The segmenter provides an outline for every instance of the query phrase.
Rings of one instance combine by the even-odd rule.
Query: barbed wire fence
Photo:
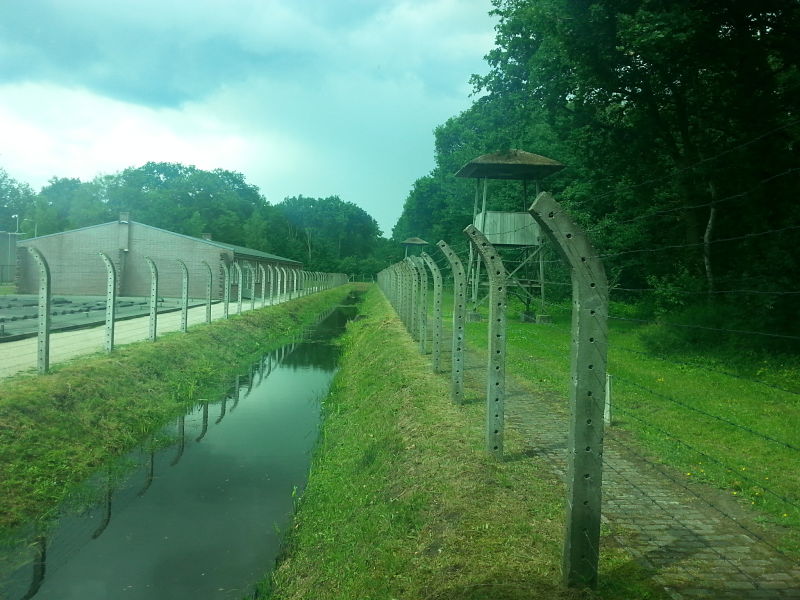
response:
[[[739,362],[716,358],[710,363],[703,353],[689,358],[646,343],[652,329],[688,333],[712,343],[722,336],[779,342],[783,350],[796,357],[800,335],[755,327],[720,327],[713,323],[683,321],[667,310],[646,317],[629,310],[633,300],[653,305],[664,291],[655,286],[634,287],[616,283],[615,274],[628,267],[623,260],[636,255],[661,255],[710,247],[721,249],[758,238],[792,235],[800,225],[789,223],[697,243],[667,244],[600,252],[597,256],[613,276],[608,291],[607,318],[620,339],[609,344],[609,368],[603,391],[589,394],[593,423],[598,414],[606,426],[600,435],[614,450],[602,454],[602,467],[636,504],[649,507],[669,523],[657,525],[648,535],[639,530],[639,542],[651,547],[643,562],[658,570],[672,559],[653,558],[665,543],[658,527],[682,532],[672,551],[711,557],[721,573],[733,574],[724,582],[717,573],[708,576],[720,598],[784,598],[800,592],[800,571],[797,567],[798,530],[800,526],[800,484],[794,475],[800,446],[796,434],[800,416],[797,388],[790,377],[776,380],[755,370],[741,370]],[[473,240],[457,240],[450,244],[439,242],[440,254],[429,255],[452,291],[453,307],[445,305],[444,316],[454,319],[450,333],[439,337],[453,355],[464,350],[464,323],[458,309],[466,305],[466,298],[453,268],[453,257],[463,261]],[[800,293],[795,288],[755,285],[751,276],[737,281],[727,277],[719,287],[703,290],[669,286],[671,296],[689,298],[779,298],[790,301]],[[421,335],[418,321],[410,320],[417,297],[409,283],[414,274],[408,268],[392,266],[378,277],[379,284],[415,336]],[[563,316],[568,313],[573,283],[567,279],[562,259],[542,261],[549,267],[543,281],[552,292],[541,308]],[[659,486],[663,484],[683,494],[683,506],[697,506],[714,517],[714,528],[726,533],[713,536],[700,524],[685,521],[675,502],[631,474],[633,462]],[[739,201],[775,181],[797,176],[800,170],[793,168],[768,175],[750,189],[716,200],[715,204]],[[564,346],[536,345],[541,354],[557,360],[566,356],[569,337],[562,317],[556,325],[565,332]],[[764,397],[761,412],[726,395],[738,385],[747,395]],[[452,362],[453,401],[463,400],[463,363]],[[641,215],[628,222],[664,219],[687,207],[677,207]],[[591,556],[600,546],[585,531],[580,553]],[[574,433],[563,432],[569,460],[578,450]],[[678,386],[665,380],[659,366],[684,375]],[[565,560],[565,582],[592,584],[592,575],[570,581],[569,562]],[[488,329],[491,342],[495,322],[490,300]],[[586,230],[596,236],[609,225],[602,223]],[[624,502],[617,493],[608,495],[614,507]],[[581,359],[577,370],[597,367]],[[574,372],[564,383],[575,389]],[[564,463],[556,460],[555,469],[563,473]],[[693,208],[712,208],[710,201]],[[574,476],[574,469],[567,468],[567,480]],[[746,505],[760,512],[747,512]],[[487,441],[491,426],[487,419]]]
[[[239,261],[221,263],[216,271],[203,260],[201,268],[187,269],[187,263],[196,267],[190,259],[162,260],[144,259],[149,271],[149,294],[137,296],[120,296],[117,267],[108,255],[99,252],[96,263],[83,264],[81,279],[90,282],[105,280],[105,296],[75,293],[81,286],[70,285],[68,293],[53,293],[53,281],[60,273],[52,273],[43,252],[32,246],[19,252],[30,253],[36,268],[35,278],[38,291],[36,295],[0,296],[0,378],[34,368],[40,373],[48,372],[51,365],[79,356],[102,351],[111,352],[119,345],[145,340],[156,341],[161,334],[174,331],[186,331],[191,326],[233,316],[251,310],[277,304],[346,283],[348,278],[346,274],[309,271],[288,265]]]

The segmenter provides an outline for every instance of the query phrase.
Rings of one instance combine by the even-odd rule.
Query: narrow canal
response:
[[[237,375],[225,397],[198,404],[135,451],[105,469],[77,491],[54,525],[41,532],[29,532],[18,548],[28,557],[14,568],[4,570],[0,598],[49,600],[164,599],[239,599],[246,596],[274,562],[280,548],[283,530],[290,526],[294,505],[305,485],[321,417],[321,402],[326,396],[338,362],[338,352],[334,342],[356,310],[354,296],[294,342],[272,352]]]

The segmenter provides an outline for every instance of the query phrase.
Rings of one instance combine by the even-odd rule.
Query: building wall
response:
[[[528,212],[510,212],[486,211],[485,225],[483,212],[479,212],[474,219],[474,226],[483,232],[489,242],[497,246],[535,246],[541,244],[539,226]]]
[[[117,223],[112,223],[28,240],[20,240],[18,293],[29,294],[38,292],[38,273],[33,259],[27,249],[31,245],[42,253],[50,268],[52,293],[64,295],[106,295],[106,269],[98,252],[104,251],[114,258],[119,254]]]
[[[16,245],[15,245],[17,234],[6,232],[0,232],[0,283],[10,283],[15,281],[16,273],[16,262],[15,258],[16,250]]]
[[[144,257],[152,257],[159,274],[159,296],[180,298],[182,277],[177,258],[183,259],[189,272],[189,296],[195,298],[205,298],[208,273],[203,260],[211,266],[213,277],[212,293],[216,300],[221,297],[222,283],[221,260],[233,261],[233,252],[195,240],[132,222],[121,222],[100,225],[19,242],[21,247],[34,246],[42,252],[50,268],[53,295],[106,295],[107,271],[99,252],[104,252],[110,256],[117,270],[118,294],[124,296],[150,296],[150,270]],[[38,289],[38,277],[34,262],[28,251],[19,252],[20,270],[19,293],[35,293]]]
[[[126,296],[149,296],[151,275],[145,257],[152,258],[158,270],[159,276],[159,295],[167,297],[180,297],[182,277],[178,259],[182,260],[186,265],[189,273],[189,296],[193,298],[205,298],[208,272],[202,260],[211,265],[213,278],[212,292],[214,299],[219,299],[221,295],[223,275],[221,265],[221,260],[229,264],[233,261],[233,252],[200,241],[132,222],[129,226],[129,250],[124,258],[122,283],[120,294]]]
[[[233,267],[234,251],[135,222],[121,221],[20,241],[18,291],[24,295],[38,292],[38,271],[26,246],[34,246],[42,252],[50,268],[53,295],[106,295],[107,271],[99,253],[104,252],[113,260],[117,271],[118,295],[146,297],[150,294],[151,273],[145,257],[152,258],[159,272],[159,296],[180,298],[182,274],[177,258],[186,264],[189,275],[189,297],[205,299],[208,279],[208,270],[203,261],[212,268],[212,297],[216,300],[223,297],[224,274],[223,263],[230,266],[232,284],[231,299],[235,300],[238,293],[236,271]],[[286,264],[265,259],[235,256],[242,267],[244,283],[243,296],[249,297],[249,273],[244,264],[251,264],[257,280],[256,296],[261,294],[258,264]]]

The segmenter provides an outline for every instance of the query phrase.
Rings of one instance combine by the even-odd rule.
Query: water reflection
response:
[[[202,426],[201,431],[197,438],[195,438],[195,442],[200,442],[206,434],[208,430],[208,402],[202,402]]]
[[[219,403],[218,427],[209,429],[209,412],[215,402],[204,400],[120,462],[109,467],[78,489],[47,533],[34,532],[17,540],[16,557],[23,566],[0,570],[0,599],[102,599],[122,596],[129,598],[241,598],[277,556],[280,540],[278,531],[289,519],[293,508],[292,489],[303,489],[319,423],[321,398],[325,395],[336,366],[337,348],[328,341],[342,331],[346,319],[336,312],[306,334],[263,357],[234,378]]]
[[[185,415],[180,415],[177,420],[178,424],[177,430],[178,444],[177,442],[178,449],[176,454],[170,465],[171,466],[177,465],[183,455],[185,448]]]
[[[137,496],[141,496],[145,494],[152,484],[154,477],[155,453],[154,447],[151,445],[148,456],[149,458],[146,468],[146,476],[145,483],[141,490],[137,494]],[[152,439],[151,442],[152,445]]]
[[[111,484],[110,475],[106,483],[105,500],[103,518],[99,526],[92,534],[92,539],[97,539],[105,531],[111,520],[111,511],[113,491]]]

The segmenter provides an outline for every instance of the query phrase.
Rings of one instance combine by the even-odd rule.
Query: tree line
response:
[[[267,252],[301,261],[307,269],[369,276],[385,266],[387,253],[395,257],[399,252],[396,246],[384,238],[375,220],[361,208],[336,196],[321,198],[299,196],[287,198],[276,204],[269,203],[257,187],[247,182],[242,174],[222,169],[209,171],[181,164],[151,162],[139,167],[132,167],[112,175],[105,175],[86,182],[73,178],[53,178],[37,193],[27,184],[15,180],[0,168],[0,222],[13,232],[17,228],[27,236],[44,235],[111,221],[117,218],[121,212],[128,212],[131,219],[153,226],[196,237],[209,233],[214,240]]]
[[[800,331],[793,315],[800,274],[800,205],[796,200],[800,170],[800,4],[794,0],[734,0],[729,2],[638,0],[493,0],[493,13],[497,18],[495,46],[487,56],[489,73],[472,78],[476,99],[470,108],[435,129],[435,169],[414,183],[392,236],[397,241],[413,234],[428,239],[458,240],[472,216],[473,183],[451,176],[465,163],[482,154],[518,148],[560,160],[568,167],[540,184],[555,195],[588,230],[604,260],[618,299],[648,300],[656,311],[693,312],[714,323],[754,328],[797,335]],[[490,181],[491,210],[524,210],[520,184]]]

